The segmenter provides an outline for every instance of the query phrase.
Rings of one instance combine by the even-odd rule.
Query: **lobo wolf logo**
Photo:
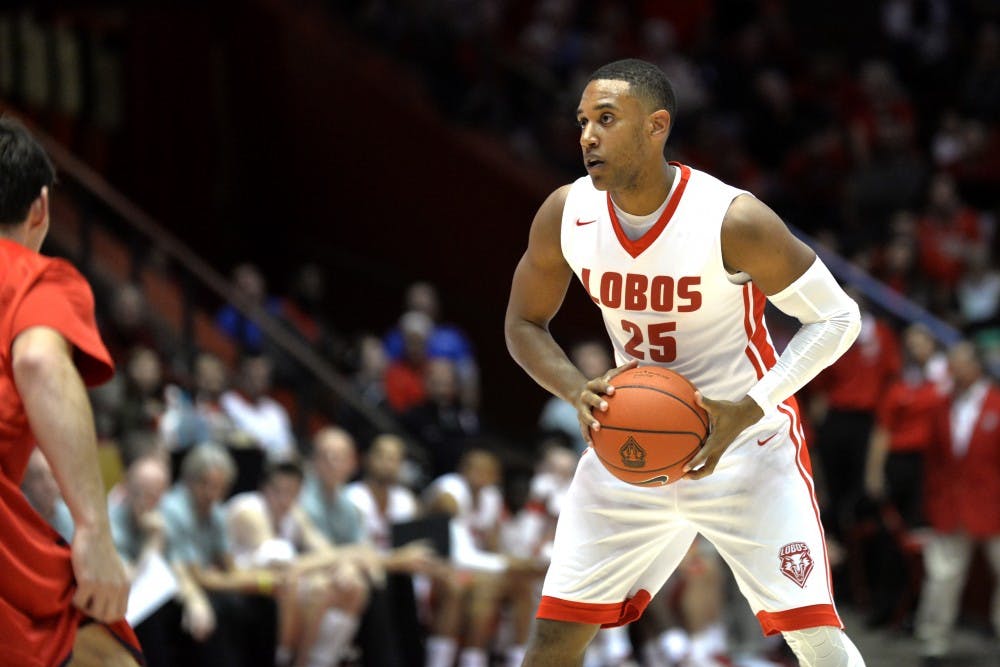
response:
[[[779,552],[780,562],[780,569],[783,574],[804,589],[806,581],[814,566],[814,562],[811,556],[808,546],[802,542],[793,542],[782,547]]]
[[[629,436],[625,443],[620,447],[619,452],[624,466],[635,468],[641,468],[645,466],[646,452],[632,436]]]

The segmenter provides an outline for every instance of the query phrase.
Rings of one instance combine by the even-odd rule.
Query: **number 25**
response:
[[[676,360],[676,341],[669,333],[676,331],[676,322],[659,322],[648,326],[648,340],[649,356],[652,361],[661,362],[670,362]],[[622,320],[621,325],[624,331],[630,334],[630,339],[624,347],[625,351],[635,358],[643,360],[647,357],[639,347],[644,341],[642,326],[627,320]]]

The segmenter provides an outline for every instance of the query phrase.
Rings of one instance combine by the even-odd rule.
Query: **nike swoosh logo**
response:
[[[758,439],[757,442],[758,446],[762,446],[772,439],[777,435],[777,433],[773,433],[772,435],[767,438],[763,439],[764,440]]]
[[[597,221],[597,219],[595,219],[588,221],[582,221],[579,219],[576,220],[576,225],[578,226],[582,226],[591,224]]]

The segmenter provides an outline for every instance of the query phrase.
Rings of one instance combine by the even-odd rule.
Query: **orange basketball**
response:
[[[640,486],[659,486],[677,481],[683,475],[683,465],[693,457],[705,440],[708,430],[708,414],[695,403],[695,388],[685,377],[667,369],[649,366],[628,370],[613,378],[614,395],[604,397],[609,407],[605,413],[595,409],[593,413],[601,425],[600,431],[591,431],[594,450],[607,470],[623,481]]]

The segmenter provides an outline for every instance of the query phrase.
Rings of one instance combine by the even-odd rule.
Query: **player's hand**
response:
[[[71,561],[77,585],[77,589],[72,603],[87,615],[103,623],[113,622],[122,619],[125,614],[130,584],[124,565],[115,549],[107,525],[96,527],[78,524],[73,537],[71,551]]]
[[[184,604],[182,613],[181,624],[182,628],[198,642],[203,642],[213,633],[216,627],[216,617],[213,609],[207,599],[199,595],[193,597]]]
[[[712,474],[723,454],[737,436],[748,427],[760,420],[764,413],[754,400],[747,396],[739,402],[706,399],[700,392],[696,392],[696,401],[709,415],[709,434],[703,446],[684,467],[685,472],[684,479],[701,479]]]
[[[637,367],[638,361],[632,360],[623,365],[608,371],[603,375],[588,381],[581,390],[575,404],[583,438],[590,447],[593,443],[590,432],[600,430],[600,422],[594,417],[593,410],[596,409],[602,412],[607,410],[607,403],[603,396],[612,396],[615,390],[610,381],[622,372]]]

